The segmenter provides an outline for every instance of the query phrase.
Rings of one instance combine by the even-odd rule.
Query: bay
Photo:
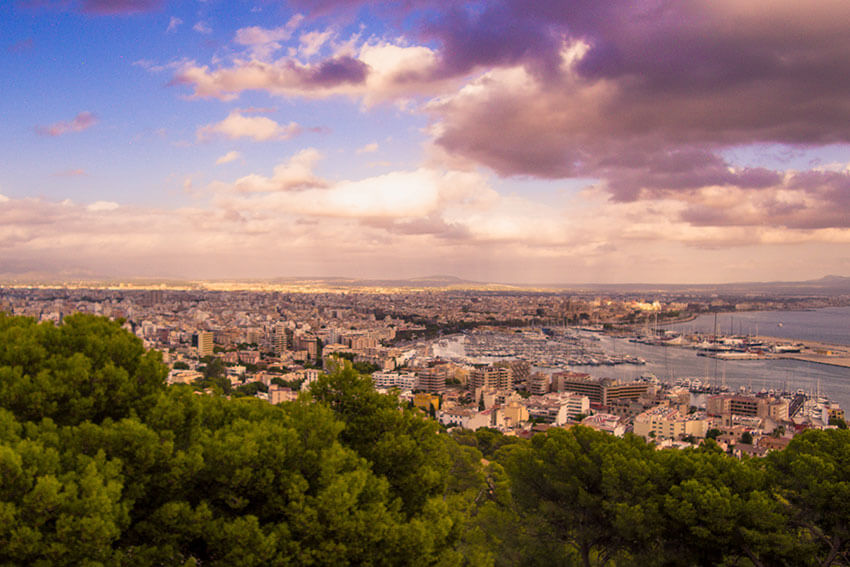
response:
[[[726,335],[730,334],[757,335],[791,339],[807,340],[839,345],[850,345],[850,307],[831,307],[819,309],[800,311],[763,311],[724,313],[717,313],[717,333]],[[667,325],[663,327],[680,332],[689,332],[712,333],[715,325],[715,314],[701,314],[693,321],[676,324]]]

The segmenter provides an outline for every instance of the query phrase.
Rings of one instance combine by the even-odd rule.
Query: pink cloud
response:
[[[304,64],[291,59],[284,59],[271,63],[254,60],[211,71],[206,67],[191,65],[185,67],[172,79],[172,84],[185,84],[194,86],[194,96],[200,98],[212,97],[227,100],[233,99],[245,90],[266,90],[276,94],[293,95],[308,95],[312,93],[320,96],[334,93],[349,85],[356,85],[365,81],[369,69],[364,63],[349,56],[339,55],[314,64]]]
[[[241,110],[235,109],[221,122],[205,125],[197,130],[197,139],[203,141],[220,137],[230,139],[248,138],[257,141],[268,141],[289,139],[301,133],[302,129],[297,123],[281,124],[265,116],[245,116]]]
[[[480,4],[411,0],[390,6],[371,1],[295,0],[295,8],[315,19],[366,6],[391,27],[405,21],[402,39],[353,39],[324,61],[304,63],[290,57],[268,62],[244,55],[212,68],[192,63],[174,81],[192,86],[196,97],[236,98],[247,89],[283,96],[316,98],[344,95],[361,99],[365,105],[392,100],[405,109],[428,114],[433,151],[449,167],[487,166],[501,176],[528,176],[547,179],[590,178],[613,205],[674,203],[673,215],[697,241],[716,228],[753,226],[806,231],[845,227],[850,216],[850,188],[845,175],[740,167],[725,156],[729,148],[766,144],[811,148],[829,144],[850,144],[850,107],[845,103],[850,81],[850,36],[846,32],[850,3],[836,1],[807,4],[785,0],[655,2],[651,0],[601,2],[578,0],[567,4],[545,0],[505,0]],[[289,31],[245,29],[261,43],[289,37]],[[711,242],[727,240],[711,232]],[[746,240],[746,233],[728,241]]]
[[[70,121],[60,121],[45,127],[38,127],[37,130],[41,134],[54,137],[74,132],[81,132],[95,125],[98,121],[97,117],[91,112],[85,111],[78,114],[75,118]]]
[[[112,15],[129,14],[149,12],[160,9],[162,5],[162,0],[83,0],[81,6],[81,10],[86,13],[98,15]]]

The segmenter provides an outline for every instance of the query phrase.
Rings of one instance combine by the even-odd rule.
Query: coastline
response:
[[[838,345],[808,340],[793,339],[765,336],[759,336],[758,339],[768,342],[779,343],[791,343],[804,346],[800,353],[769,353],[765,358],[788,359],[819,364],[850,368],[850,347],[843,345]]]

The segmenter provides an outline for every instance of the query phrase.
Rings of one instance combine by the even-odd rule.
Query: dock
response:
[[[790,343],[797,345],[802,345],[801,351],[794,353],[766,353],[766,358],[788,359],[792,360],[850,368],[850,346],[844,345],[836,345],[804,340],[778,338],[774,337],[760,336],[760,340],[777,344]]]

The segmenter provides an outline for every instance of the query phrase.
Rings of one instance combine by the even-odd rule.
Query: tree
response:
[[[268,392],[268,387],[261,382],[257,381],[251,382],[239,386],[233,390],[233,394],[240,397],[246,397],[255,396],[259,392]]]
[[[132,411],[143,411],[152,404],[158,392],[162,390],[168,369],[161,364],[161,355],[155,351],[145,352],[141,340],[123,330],[117,322],[84,314],[76,314],[66,317],[62,325],[56,326],[49,322],[37,324],[31,319],[6,316],[0,312],[0,406],[7,408],[21,421],[36,421],[46,417],[61,425],[69,425],[87,421],[99,422],[107,418],[118,418]]]
[[[388,480],[392,494],[401,500],[403,510],[409,515],[420,513],[430,498],[444,493],[449,459],[445,444],[445,437],[438,436],[436,424],[417,413],[399,407],[396,397],[375,392],[370,377],[363,377],[347,363],[330,374],[324,375],[311,385],[310,391],[316,400],[327,405],[347,425],[339,437],[343,443],[371,462],[373,471]]]
[[[778,486],[794,525],[801,529],[800,534],[812,547],[812,555],[821,566],[847,563],[846,554],[850,553],[850,514],[845,504],[850,499],[850,486],[847,481],[850,476],[850,430],[808,430],[796,436],[785,450],[771,453],[766,460]]]
[[[748,431],[744,431],[741,436],[740,441],[740,443],[745,444],[752,445],[753,441],[753,439],[752,434]]]
[[[203,374],[205,378],[212,378],[214,379],[223,377],[226,373],[226,368],[222,359],[214,357],[204,366]]]
[[[354,362],[352,365],[354,369],[363,374],[371,374],[381,369],[379,366],[375,364],[363,361],[360,362]]]
[[[628,548],[626,542],[651,540],[653,526],[657,526],[657,511],[653,506],[650,458],[653,449],[637,438],[632,437],[625,441],[588,428],[578,426],[569,430],[553,429],[535,436],[529,446],[520,446],[511,452],[506,468],[512,483],[512,492],[522,518],[543,538],[551,538],[564,544],[568,552],[576,554],[583,565],[603,564]]]
[[[771,491],[771,476],[765,469],[761,460],[753,459],[742,462],[723,453],[713,440],[708,440],[696,449],[659,451],[655,456],[661,466],[655,482],[659,490],[662,533],[660,556],[680,558],[681,564],[736,564],[744,560],[754,565],[793,564],[795,540],[793,532],[789,532],[788,519],[782,506]]]
[[[709,429],[706,433],[705,438],[708,439],[716,440],[718,436],[720,436],[722,432],[719,429],[715,428],[711,428],[713,429]]]

